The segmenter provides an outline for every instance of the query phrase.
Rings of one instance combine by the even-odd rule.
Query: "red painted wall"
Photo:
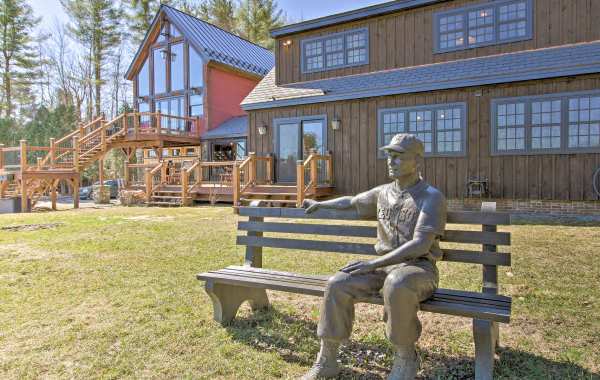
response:
[[[213,129],[217,127],[225,121],[233,117],[247,115],[240,107],[241,102],[257,84],[259,80],[254,80],[243,77],[230,72],[213,67],[208,67],[207,84],[207,92],[205,100],[205,115],[208,119],[208,129]]]

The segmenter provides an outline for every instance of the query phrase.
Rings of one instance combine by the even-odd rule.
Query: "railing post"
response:
[[[50,167],[53,168],[54,168],[56,154],[55,149],[55,138],[50,138],[50,153],[49,151],[50,159]]]
[[[196,185],[201,186],[202,180],[203,180],[202,175],[203,174],[202,169],[202,162],[200,158],[198,160],[198,164],[195,170],[196,170],[195,177],[196,175]]]
[[[201,136],[201,117],[197,116],[195,120],[196,136],[199,137]]]
[[[315,194],[316,194],[318,181],[318,175],[317,160],[316,160],[313,155],[313,158],[310,162],[310,173],[311,191]],[[311,157],[314,153],[315,156],[317,154],[312,152]]]
[[[250,161],[248,171],[248,177],[247,182],[253,185],[257,184],[256,183],[257,162],[256,154],[255,152],[251,152],[249,153]]]
[[[123,115],[123,123],[122,130],[124,135],[127,135],[128,129],[128,115],[126,111]]]
[[[26,171],[27,167],[27,140],[20,140],[20,166],[21,172],[22,172]]]
[[[105,152],[106,150],[106,125],[107,125],[103,114],[101,121],[100,120],[101,126],[100,134],[101,140],[101,144],[102,152]]]
[[[79,131],[80,138],[83,138],[85,136],[84,123],[80,122],[78,127]]]
[[[1,171],[4,167],[4,155],[3,151],[4,147],[4,144],[0,144],[0,169]]]
[[[42,169],[42,159],[41,157],[37,157],[37,169],[40,170]]]
[[[297,198],[296,205],[299,209],[302,205],[304,200],[304,189],[305,185],[304,172],[304,164],[302,160],[298,160],[297,163]]]
[[[73,150],[73,166],[74,168],[78,173],[79,169],[79,137],[77,136],[73,136],[72,140]]]
[[[150,202],[152,193],[152,178],[151,169],[149,168],[145,168],[145,180],[146,194],[146,198],[147,202]]]
[[[268,184],[273,184],[274,182],[274,178],[273,174],[274,170],[274,158],[273,156],[270,152],[267,156],[268,160],[267,161],[267,176]]]
[[[182,168],[181,171],[181,182],[182,190],[181,194],[182,198],[181,203],[182,201],[182,206],[187,206],[188,204],[188,190],[189,176],[188,171]]]
[[[141,113],[138,112],[136,115],[134,112],[134,139],[137,140],[138,140],[139,136],[140,122],[142,116]]]
[[[232,182],[233,188],[233,206],[235,207],[239,206],[240,196],[240,169],[238,164],[237,162],[233,164]]]
[[[166,162],[164,160],[161,164],[161,184],[163,184],[167,183],[167,169],[168,167]]]
[[[331,152],[328,152],[327,157],[327,179],[328,183],[330,186],[333,185],[333,160]]]
[[[155,114],[157,114],[156,129],[157,127],[156,133],[157,135],[161,135],[162,123],[161,111],[160,110]]]

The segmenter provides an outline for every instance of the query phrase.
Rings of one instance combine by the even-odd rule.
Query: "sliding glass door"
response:
[[[297,118],[284,120],[280,120],[275,123],[276,131],[276,139],[275,143],[276,147],[276,174],[277,182],[284,183],[296,183],[296,171],[297,161],[306,159],[313,149],[322,154],[325,152],[325,143],[326,123],[324,117],[317,118]]]

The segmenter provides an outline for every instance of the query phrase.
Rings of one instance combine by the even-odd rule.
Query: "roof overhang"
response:
[[[292,34],[339,24],[387,14],[403,10],[420,7],[432,4],[444,2],[450,0],[399,0],[388,2],[332,15],[310,20],[288,25],[271,30],[271,37],[276,38]]]

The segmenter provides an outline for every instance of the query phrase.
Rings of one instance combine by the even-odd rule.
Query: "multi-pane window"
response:
[[[153,50],[154,76],[154,94],[159,94],[167,92],[166,85],[166,64],[167,50],[164,48],[157,48]]]
[[[171,45],[170,52],[170,56],[171,60],[170,64],[171,84],[171,91],[184,90],[184,46],[182,42],[177,44]]]
[[[569,112],[568,143],[568,148],[581,148],[600,147],[600,94],[593,96],[588,96],[574,97],[569,99]]]
[[[546,152],[588,150],[600,149],[600,94],[558,94],[550,96],[497,100],[492,103],[493,151],[498,154],[525,153],[542,153]]]
[[[305,58],[306,70],[310,71],[317,70],[323,68],[323,41],[313,41],[305,45]]]
[[[368,63],[368,33],[367,29],[358,29],[309,40],[302,41],[302,72],[309,72],[319,71],[342,67],[364,64]]]
[[[378,145],[382,146],[388,144],[393,136],[398,133],[410,133],[415,135],[423,142],[426,155],[460,155],[465,153],[466,115],[466,105],[462,103],[456,104],[446,104],[395,109],[384,109],[379,111],[379,138]]]
[[[525,147],[525,103],[516,102],[514,103],[499,104],[497,108],[497,119],[496,123],[497,127],[497,151],[506,151],[523,150]]]
[[[532,0],[502,0],[492,3],[488,3],[476,6],[471,6],[435,14],[434,33],[436,40],[435,50],[439,52],[458,50],[474,47],[522,40],[532,38]]]
[[[464,45],[464,22],[462,13],[457,15],[445,16],[439,18],[439,47],[442,49],[453,49]]]
[[[195,117],[202,116],[203,114],[204,109],[203,104],[203,96],[201,95],[191,95],[190,97],[189,114],[191,117]]]
[[[144,97],[150,95],[149,74],[149,59],[146,59],[137,77],[138,93],[137,95],[140,97]]]
[[[546,101],[536,101],[532,103],[531,124],[531,147],[533,150],[542,149],[556,149],[560,148],[560,144],[561,136],[560,132],[561,120],[561,100],[550,100]]]
[[[203,87],[203,73],[204,67],[202,58],[198,52],[191,46],[189,46],[189,75],[190,87],[193,88]]]
[[[527,18],[528,20],[527,12],[528,10],[527,5],[527,1],[519,1],[511,3],[499,7],[499,39],[502,40],[512,39],[527,36]]]

